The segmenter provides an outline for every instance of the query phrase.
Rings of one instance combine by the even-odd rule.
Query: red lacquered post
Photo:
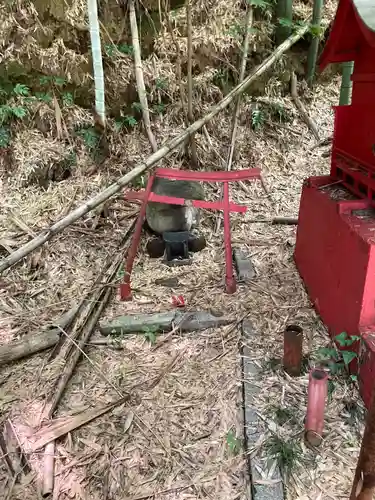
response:
[[[308,443],[313,446],[319,446],[323,439],[324,419],[325,407],[328,389],[328,373],[320,369],[312,369],[309,374],[308,397],[307,410],[305,422],[305,438]]]
[[[120,285],[120,300],[124,301],[128,301],[132,300],[130,277],[132,272],[133,266],[137,251],[141,235],[142,229],[146,214],[146,210],[148,201],[150,196],[154,179],[154,176],[150,175],[140,210],[137,220],[132,241],[128,252],[126,260],[124,281]]]
[[[302,328],[296,325],[290,325],[285,328],[284,334],[284,352],[283,365],[285,370],[289,375],[294,376],[299,376],[301,372],[302,362],[303,331]]]
[[[231,243],[230,215],[229,188],[229,183],[226,181],[224,181],[223,190],[223,194],[224,208],[223,212],[224,226],[224,243],[225,249],[226,271],[226,293],[231,294],[236,293],[236,281],[234,277],[233,270],[232,248]]]
[[[350,500],[372,500],[375,493],[375,399],[374,397],[375,393],[373,389],[372,398],[372,402],[367,415],[366,424],[356,470],[351,493]]]

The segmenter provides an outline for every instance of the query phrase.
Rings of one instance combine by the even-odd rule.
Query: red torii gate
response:
[[[134,235],[126,259],[124,282],[120,286],[120,300],[131,300],[131,284],[130,280],[134,262],[140,239],[142,228],[146,214],[146,206],[149,201],[153,202],[180,205],[192,205],[199,208],[218,210],[223,210],[224,226],[224,236],[226,271],[226,293],[230,294],[236,292],[236,283],[233,272],[233,267],[230,224],[230,212],[245,213],[248,207],[231,202],[229,196],[229,183],[235,181],[241,181],[255,179],[261,180],[261,172],[259,168],[254,168],[235,171],[214,171],[208,172],[159,168],[150,176],[145,190],[137,191],[129,191],[125,192],[125,199],[130,200],[138,200],[142,202],[135,229]],[[152,188],[153,182],[156,177],[174,180],[184,180],[206,182],[223,182],[223,201],[216,201],[216,202],[197,200],[187,200],[180,198],[158,195],[152,192]]]

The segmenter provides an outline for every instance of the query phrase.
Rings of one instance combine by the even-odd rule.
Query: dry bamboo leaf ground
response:
[[[256,183],[249,185],[251,195],[233,186],[232,198],[249,206],[248,214],[232,216],[232,243],[248,247],[257,275],[250,287],[240,286],[235,296],[224,295],[224,256],[221,237],[212,235],[216,214],[204,212],[203,227],[209,247],[195,256],[192,267],[172,270],[146,258],[137,258],[134,274],[135,301],[121,304],[116,297],[106,312],[108,318],[128,312],[164,310],[171,307],[171,294],[183,293],[189,309],[208,308],[241,318],[247,313],[259,335],[259,343],[250,346],[253,358],[263,367],[262,388],[258,410],[264,425],[264,439],[253,452],[264,456],[264,481],[274,462],[267,449],[272,429],[285,442],[299,443],[302,451],[286,487],[289,500],[344,499],[349,495],[362,430],[361,405],[357,393],[344,383],[337,387],[328,406],[324,443],[318,455],[304,448],[301,438],[306,400],[307,376],[290,381],[279,368],[271,369],[273,359],[282,356],[282,331],[287,322],[299,323],[313,339],[313,349],[326,344],[326,332],[311,308],[292,259],[296,228],[247,223],[253,219],[297,215],[302,181],[307,176],[328,172],[327,147],[312,149],[314,141],[290,99],[281,97],[281,85],[277,77],[271,76],[259,105],[283,110],[290,121],[267,123],[256,132],[251,129],[252,102],[245,96],[241,109],[237,149],[233,168],[262,167],[270,197]],[[128,336],[122,350],[93,346],[87,353],[111,382],[125,392],[134,385],[154,378],[179,352],[186,351],[173,369],[151,392],[140,386],[133,400],[67,436],[56,447],[56,498],[108,499],[125,498],[136,500],[155,493],[155,500],[207,499],[245,499],[245,461],[243,455],[234,455],[228,445],[229,432],[241,437],[239,332],[225,329],[172,337],[156,351],[143,336]],[[109,206],[110,216],[104,220],[97,211],[88,215],[5,275],[0,282],[0,334],[2,343],[32,332],[70,308],[92,284],[105,259],[128,226],[136,209],[118,198]],[[71,178],[51,183],[45,191],[36,185],[26,185],[34,173],[35,157],[41,160],[42,167],[49,167],[66,152],[51,132],[47,138],[35,130],[20,131],[15,138],[14,159],[18,168],[1,181],[0,239],[15,248],[26,242],[31,233],[36,233],[137,163],[151,149],[138,129],[128,134],[113,134],[110,138],[113,157],[93,175],[86,175],[92,164],[84,146],[77,149],[77,162]],[[2,369],[0,384],[0,413],[24,420],[24,425],[37,425],[45,396],[60,368],[58,360],[47,366],[44,354]],[[211,9],[203,24],[195,25],[193,40],[203,65],[206,56],[224,57],[229,65],[234,50],[240,46],[240,38],[228,34],[228,28],[238,19],[240,2],[233,2],[233,10],[223,1],[208,6],[206,2],[196,2],[193,23]],[[175,70],[173,41],[167,35],[155,41],[156,57],[144,60],[146,85],[153,81],[154,68],[166,80],[173,104],[162,118],[152,120],[157,141],[176,134],[183,129]],[[118,396],[84,359],[78,369],[59,408],[58,415],[66,415],[107,404]],[[206,169],[221,168],[229,146],[232,114],[230,109],[207,126],[208,133],[196,134],[198,154]],[[323,139],[332,133],[332,104],[338,103],[338,78],[328,83],[320,81],[313,93],[300,87],[299,92]],[[194,80],[199,116],[221,93],[211,82],[216,70],[208,66]],[[0,493],[5,499],[11,487],[13,499],[37,499],[33,474],[12,485],[12,480],[1,464]],[[113,95],[130,80],[132,60],[124,56],[111,77]],[[74,105],[63,113],[67,126],[92,123],[90,114]],[[179,275],[180,285],[173,291],[153,283],[159,277]],[[174,18],[179,46],[186,47],[182,19]],[[84,2],[74,1],[68,15],[77,20],[84,11]],[[267,42],[267,32],[254,34],[253,52]],[[312,6],[296,3],[299,16],[306,17]],[[44,54],[46,62],[55,60],[56,43]],[[44,458],[34,453],[33,462],[37,471]],[[55,116],[47,106],[41,110],[52,123]],[[180,166],[182,161],[175,155],[166,164]],[[220,190],[209,194],[219,198]],[[335,2],[326,5],[332,11]]]
[[[106,312],[107,318],[128,312],[164,310],[171,307],[171,295],[178,292],[184,294],[189,308],[212,308],[240,318],[248,313],[259,335],[259,345],[251,345],[253,357],[265,366],[258,410],[264,423],[264,440],[255,452],[265,454],[271,429],[276,429],[283,441],[297,438],[303,451],[288,483],[289,499],[347,498],[358,451],[361,423],[348,408],[348,401],[356,404],[359,396],[344,384],[336,389],[327,410],[325,441],[318,455],[305,449],[300,437],[306,402],[307,376],[291,381],[279,370],[270,370],[272,358],[281,356],[283,327],[289,322],[298,323],[314,338],[314,349],[326,343],[325,330],[312,310],[292,259],[295,228],[246,223],[250,219],[280,215],[297,216],[302,181],[306,176],[328,172],[329,160],[321,157],[326,148],[311,149],[314,140],[296,112],[288,128],[266,127],[255,134],[247,123],[241,125],[236,168],[246,168],[250,157],[263,169],[270,196],[266,196],[257,183],[250,184],[251,197],[238,187],[232,190],[233,199],[249,204],[246,216],[233,215],[232,222],[234,244],[247,246],[258,276],[248,288],[240,284],[236,295],[230,296],[223,294],[224,258],[221,237],[213,236],[214,215],[204,212],[203,228],[208,239],[208,248],[196,256],[191,268],[169,269],[150,259],[138,257],[134,274],[135,299],[130,303],[120,303],[116,297]],[[69,435],[57,448],[58,488],[85,498],[117,498],[137,498],[157,492],[156,498],[178,499],[213,498],[225,499],[244,498],[244,458],[232,454],[226,438],[231,430],[241,437],[239,391],[241,380],[238,344],[239,333],[235,331],[226,336],[226,329],[173,337],[156,351],[143,336],[127,336],[122,350],[98,347],[90,348],[89,354],[110,381],[124,391],[135,384],[153,378],[180,350],[187,350],[175,368],[150,392],[141,389],[130,406],[121,407]],[[1,293],[3,339],[27,332],[68,308],[89,287],[110,247],[129,223],[119,216],[134,212],[134,207],[125,208],[118,200],[112,207],[111,217],[93,230],[94,214],[52,241],[33,263],[31,257],[4,277],[6,293]],[[81,198],[105,182],[101,173],[84,184],[82,175],[57,184],[43,194],[30,188],[23,192],[10,187],[3,207],[12,209],[31,230],[37,230],[64,210],[73,192],[78,189]],[[34,420],[42,406],[40,399],[47,391],[58,364],[46,367],[42,355],[4,369],[2,375],[2,411],[14,413],[21,407],[24,418],[29,411]],[[63,415],[107,403],[117,395],[86,362],[82,361],[58,412]],[[336,102],[339,83],[337,79],[329,86],[318,86],[309,108],[323,138],[332,132],[332,114],[330,106]],[[179,275],[180,285],[173,291],[154,284],[156,278]],[[230,129],[229,116],[221,115],[212,125],[224,135]],[[34,483],[25,486],[15,484],[13,498],[25,497],[24,489],[28,487],[30,499],[34,495]],[[4,237],[12,238],[18,230],[4,218]],[[202,152],[210,149],[203,134],[198,142]],[[290,421],[282,426],[277,422],[284,410]],[[288,98],[282,104],[292,112],[293,106]]]

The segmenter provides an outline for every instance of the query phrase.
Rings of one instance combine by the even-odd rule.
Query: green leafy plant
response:
[[[317,24],[310,24],[309,29],[309,31],[313,37],[321,37],[324,33],[324,29],[321,25]]]
[[[62,101],[64,106],[67,107],[72,106],[74,103],[74,98],[72,93],[68,92],[63,92],[61,98],[62,96]]]
[[[259,130],[262,126],[264,124],[265,118],[264,114],[261,110],[257,109],[256,109],[252,111],[251,119],[251,123],[253,130]]]
[[[8,127],[4,126],[0,126],[0,149],[5,148],[6,148],[9,146],[11,137],[10,132]]]
[[[165,104],[161,103],[159,103],[155,105],[154,108],[155,113],[160,114],[164,114],[166,110],[166,108]]]
[[[83,128],[78,131],[77,135],[81,137],[89,151],[91,152],[97,149],[99,142],[100,138],[98,132],[92,127],[86,127],[88,128]]]
[[[155,83],[156,89],[161,90],[166,90],[168,86],[167,84],[167,80],[162,78],[157,78],[155,81]]]
[[[125,44],[121,44],[117,45],[112,43],[110,44],[105,44],[104,46],[104,50],[107,56],[111,58],[115,56],[116,52],[132,56],[134,53],[134,49],[132,45]]]
[[[332,375],[336,375],[348,369],[350,364],[353,360],[358,358],[357,352],[349,350],[345,350],[339,351],[333,347],[330,348],[324,347],[318,349],[316,353],[318,360],[325,361]],[[355,335],[349,336],[345,331],[333,338],[340,347],[349,347],[356,343],[360,340],[360,337]],[[356,381],[357,379],[356,375],[350,375],[351,381]]]
[[[253,7],[262,11],[264,11],[268,10],[272,8],[272,4],[269,2],[265,0],[247,0],[247,3]]]
[[[134,117],[130,115],[126,115],[117,119],[115,122],[115,127],[117,131],[119,131],[123,128],[125,127],[132,128],[136,126],[138,122]]]
[[[143,328],[144,336],[152,345],[155,344],[157,336],[157,328],[155,327],[145,327]]]
[[[30,92],[30,88],[25,85],[21,84],[16,84],[14,88],[13,89],[13,93],[18,96],[25,96],[23,97],[29,96]]]
[[[265,446],[266,450],[269,457],[276,460],[282,474],[288,477],[293,470],[301,460],[303,458],[303,454],[301,446],[299,442],[293,439],[288,440],[284,440],[274,434],[266,441]]]
[[[0,106],[0,124],[8,123],[6,122],[10,121],[10,119],[14,117],[17,118],[22,118],[26,116],[27,114],[27,109],[21,106],[14,106],[6,104]]]
[[[283,27],[288,28],[293,32],[295,32],[299,29],[304,26],[306,26],[306,22],[300,20],[296,21],[291,21],[290,19],[284,18],[279,18],[278,20],[278,24]]]
[[[236,436],[233,430],[229,430],[226,435],[226,442],[228,447],[230,451],[233,455],[237,455],[240,451],[241,447],[240,441]]]

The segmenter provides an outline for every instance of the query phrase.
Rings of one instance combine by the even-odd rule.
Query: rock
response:
[[[149,202],[146,211],[146,222],[153,232],[160,235],[166,232],[189,231],[199,223],[199,210],[192,206],[186,206]],[[153,185],[152,191],[156,194],[181,198],[188,200],[204,200],[204,189],[200,183],[193,181],[186,181],[155,178]]]
[[[244,251],[236,248],[233,252],[233,256],[237,272],[238,278],[240,281],[247,282],[253,279],[255,275],[255,271],[249,255]]]

